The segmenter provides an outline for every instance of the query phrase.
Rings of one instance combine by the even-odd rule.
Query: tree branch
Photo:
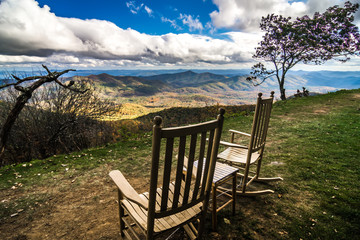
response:
[[[73,86],[75,82],[74,81],[70,81],[68,85],[63,84],[62,82],[57,79],[55,79],[55,82],[61,86],[72,91],[80,93],[84,93],[88,91],[89,89],[82,90],[74,88],[71,87]]]
[[[20,113],[28,101],[32,96],[33,92],[45,83],[54,81],[61,86],[70,89],[74,91],[82,92],[86,92],[87,90],[72,89],[70,88],[74,83],[70,82],[68,86],[61,83],[58,79],[60,76],[70,71],[76,71],[72,69],[65,70],[61,72],[55,72],[57,71],[52,72],[44,65],[42,65],[48,74],[45,76],[34,76],[28,77],[21,79],[13,75],[13,76],[17,81],[16,83],[6,84],[0,87],[0,89],[7,87],[14,86],[15,89],[21,92],[17,98],[15,104],[9,113],[0,131],[0,167],[4,164],[2,156],[3,156],[11,130],[14,124]],[[20,84],[32,80],[37,80],[29,86],[25,87],[21,86]]]

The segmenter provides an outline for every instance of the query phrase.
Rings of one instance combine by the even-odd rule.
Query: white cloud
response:
[[[144,8],[147,13],[148,13],[149,17],[153,17],[153,10],[149,8],[149,7],[145,5]]]
[[[326,10],[328,8],[335,5],[344,5],[342,4],[346,1],[338,0],[308,0],[306,3],[307,9],[306,14],[312,15],[313,14],[316,12],[322,12]]]
[[[211,22],[207,22],[205,26],[205,28],[209,30],[210,34],[215,34],[213,33],[217,30],[216,29],[212,24]]]
[[[0,65],[8,64],[25,63],[23,62],[34,63],[41,63],[47,60],[43,57],[37,57],[20,55],[16,56],[0,55]]]
[[[138,4],[137,6],[135,1],[128,1],[130,2],[126,2],[126,6],[129,8],[130,12],[134,14],[138,14],[138,13],[144,5],[143,3],[139,5]]]
[[[136,2],[137,1],[128,1],[130,2],[126,2],[126,5],[129,9],[131,13],[137,15],[143,8],[145,13],[146,12],[149,16],[149,17],[153,17],[153,10],[147,6],[143,3],[137,5]]]
[[[176,20],[172,20],[165,17],[161,17],[161,21],[164,22],[169,22],[173,28],[178,30],[182,30],[182,28],[177,24]]]
[[[41,8],[35,0],[2,0],[0,4],[0,63],[3,67],[8,62],[50,62],[56,65],[81,66],[101,66],[106,63],[112,66],[126,66],[135,65],[148,66],[171,65],[219,64],[240,63],[248,60],[248,54],[241,51],[242,47],[232,38],[228,40],[220,40],[200,35],[184,34],[146,35],[132,29],[121,29],[111,22],[93,19],[83,20],[75,18],[66,18],[58,17],[46,6]],[[193,29],[203,29],[201,23],[196,19],[183,14],[184,21]],[[168,21],[173,24],[170,20],[163,18],[163,21]]]
[[[257,44],[261,39],[261,35],[241,32],[230,32],[222,39],[216,39],[207,36],[192,34],[178,34],[152,35],[144,34],[132,29],[123,29],[110,22],[106,21],[93,19],[83,20],[75,18],[65,18],[56,16],[48,6],[40,7],[36,0],[0,0],[0,67],[8,67],[13,64],[25,66],[38,65],[42,63],[60,68],[77,68],[146,67],[213,67],[217,65],[227,67],[250,67],[254,61],[251,57]],[[204,28],[199,19],[186,14],[180,15],[185,24],[193,30],[200,30]],[[162,22],[168,22],[175,28],[180,29],[176,21],[163,17]],[[312,4],[314,9],[320,7],[312,0]],[[209,23],[204,27],[211,30],[212,25]],[[280,3],[284,0],[276,0]],[[229,14],[229,18],[233,15]]]
[[[218,6],[218,11],[213,11],[210,15],[213,25],[218,28],[229,28],[235,30],[248,31],[250,32],[255,31],[259,31],[259,24],[262,16],[266,16],[272,13],[279,14],[285,16],[297,17],[305,15],[312,15],[316,12],[322,12],[334,5],[343,5],[344,0],[314,0],[302,1],[298,0],[293,1],[285,0],[241,0],[213,0],[213,3]],[[356,22],[360,20],[360,14],[358,10]],[[358,2],[358,0],[352,0],[352,2]]]
[[[60,51],[64,50],[69,51],[78,51],[85,50],[82,41],[70,30],[61,22],[61,18],[56,17],[55,14],[51,13],[49,7],[45,5],[43,8],[40,8],[37,2],[33,0],[3,0],[0,5],[0,53],[25,55],[32,54],[38,56],[44,56],[54,51]]]
[[[213,0],[214,4],[218,6],[219,11],[213,11],[210,16],[215,27],[220,28],[229,28],[239,30],[253,31],[258,29],[260,21],[262,16],[266,16],[267,14],[272,13],[291,15],[300,14],[304,13],[306,9],[306,5],[301,2],[294,2],[290,3],[285,0],[269,0],[265,1],[261,0]]]
[[[180,13],[179,19],[183,21],[182,22],[183,24],[188,26],[190,31],[201,30],[199,31],[203,30],[203,26],[199,19],[199,17],[193,18],[193,16],[185,14],[182,14]]]
[[[260,33],[255,33],[235,32],[229,32],[225,34],[227,35],[231,38],[233,42],[237,44],[239,51],[241,51],[244,57],[248,58],[249,60],[255,52],[255,48],[259,45],[258,44],[262,39],[262,34]]]
[[[63,54],[54,54],[47,58],[47,61],[58,63],[71,64],[75,64],[80,63],[80,59],[77,57],[71,55]]]

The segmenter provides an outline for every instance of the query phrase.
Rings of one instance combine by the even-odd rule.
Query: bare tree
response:
[[[33,76],[22,78],[12,75],[12,76],[15,81],[0,86],[0,90],[7,88],[12,87],[19,92],[14,104],[8,114],[0,131],[0,165],[2,166],[4,163],[3,159],[3,155],[5,151],[11,130],[15,122],[19,115],[33,95],[33,93],[43,85],[52,82],[63,88],[68,89],[75,92],[82,93],[86,93],[88,89],[82,89],[74,88],[73,86],[75,82],[71,81],[66,84],[62,83],[58,78],[69,71],[76,71],[72,69],[65,70],[60,72],[55,71],[51,72],[45,65],[42,65],[46,71],[48,75],[40,76]]]

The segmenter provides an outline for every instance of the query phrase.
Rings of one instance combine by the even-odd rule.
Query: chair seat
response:
[[[201,212],[202,202],[201,202],[196,205],[188,209],[172,215],[161,218],[155,218],[154,228],[154,232],[160,232],[165,231],[174,227],[176,227],[188,221]],[[124,207],[130,214],[139,225],[146,231],[147,229],[147,220],[148,212],[135,203],[131,201],[125,199],[121,201],[121,202]],[[160,210],[160,205],[162,190],[162,188],[157,188],[157,203],[156,210]],[[174,186],[174,182],[172,182],[169,187],[172,191],[169,192],[168,200],[169,204],[172,204]],[[148,200],[148,192],[138,195],[144,199]],[[182,195],[179,198],[179,205],[181,205],[182,199]]]
[[[248,149],[238,148],[233,147],[229,147],[218,155],[218,158],[226,160],[236,164],[245,165],[248,153]],[[261,155],[257,152],[255,152],[251,154],[250,164],[252,164],[256,162],[260,156]]]

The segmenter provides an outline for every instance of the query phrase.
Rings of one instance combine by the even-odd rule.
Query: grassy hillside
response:
[[[270,188],[275,190],[275,194],[249,198],[238,198],[236,216],[231,216],[229,207],[218,213],[218,233],[211,233],[210,224],[206,225],[207,239],[359,239],[360,227],[360,149],[359,141],[360,131],[360,89],[304,98],[291,99],[285,102],[277,102],[273,109],[262,171],[263,176],[281,176],[285,181],[257,186],[259,188]],[[107,175],[111,169],[120,169],[139,192],[148,191],[148,183],[150,163],[148,157],[151,150],[151,133],[144,132],[126,141],[111,145],[70,154],[52,157],[43,161],[35,160],[30,163],[0,168],[0,239],[118,239],[118,220],[116,204],[116,189]],[[226,115],[223,139],[229,139],[228,128],[250,132],[252,114]]]

